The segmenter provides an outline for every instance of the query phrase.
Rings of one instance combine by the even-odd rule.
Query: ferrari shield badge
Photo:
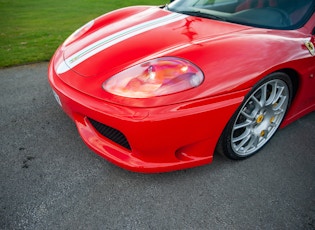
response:
[[[314,45],[311,41],[307,41],[306,43],[305,41],[305,45],[313,57],[314,55],[315,57],[315,49]]]

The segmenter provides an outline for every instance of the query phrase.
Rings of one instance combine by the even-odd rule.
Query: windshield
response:
[[[167,6],[168,10],[180,13],[212,19],[220,20],[257,27],[279,29],[295,29],[303,26],[313,13],[315,6],[315,1],[311,0],[175,0]]]

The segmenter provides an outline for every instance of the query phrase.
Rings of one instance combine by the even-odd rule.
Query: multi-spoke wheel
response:
[[[254,154],[264,146],[271,138],[279,127],[287,111],[291,101],[292,84],[289,77],[283,73],[274,73],[257,83],[247,96],[226,127],[220,139],[218,150],[228,157],[234,159],[242,159],[250,156]]]

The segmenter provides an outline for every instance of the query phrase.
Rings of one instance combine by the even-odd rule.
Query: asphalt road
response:
[[[214,162],[210,165],[187,170],[161,174],[141,174],[129,172],[115,166],[95,154],[84,145],[77,132],[74,123],[64,114],[55,101],[48,84],[46,75],[48,63],[42,63],[0,70],[0,144],[1,148],[0,175],[1,184],[0,197],[0,229],[269,229],[315,229],[315,112],[279,131],[271,142],[257,155],[244,161],[231,161],[219,155],[215,155]]]

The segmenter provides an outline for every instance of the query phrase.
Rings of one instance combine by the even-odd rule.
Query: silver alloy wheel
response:
[[[248,156],[259,150],[265,143],[269,141],[280,125],[287,110],[289,103],[289,89],[285,81],[278,79],[274,79],[264,83],[256,90],[251,94],[241,108],[232,127],[231,138],[231,146],[233,151],[238,155],[242,157]]]

